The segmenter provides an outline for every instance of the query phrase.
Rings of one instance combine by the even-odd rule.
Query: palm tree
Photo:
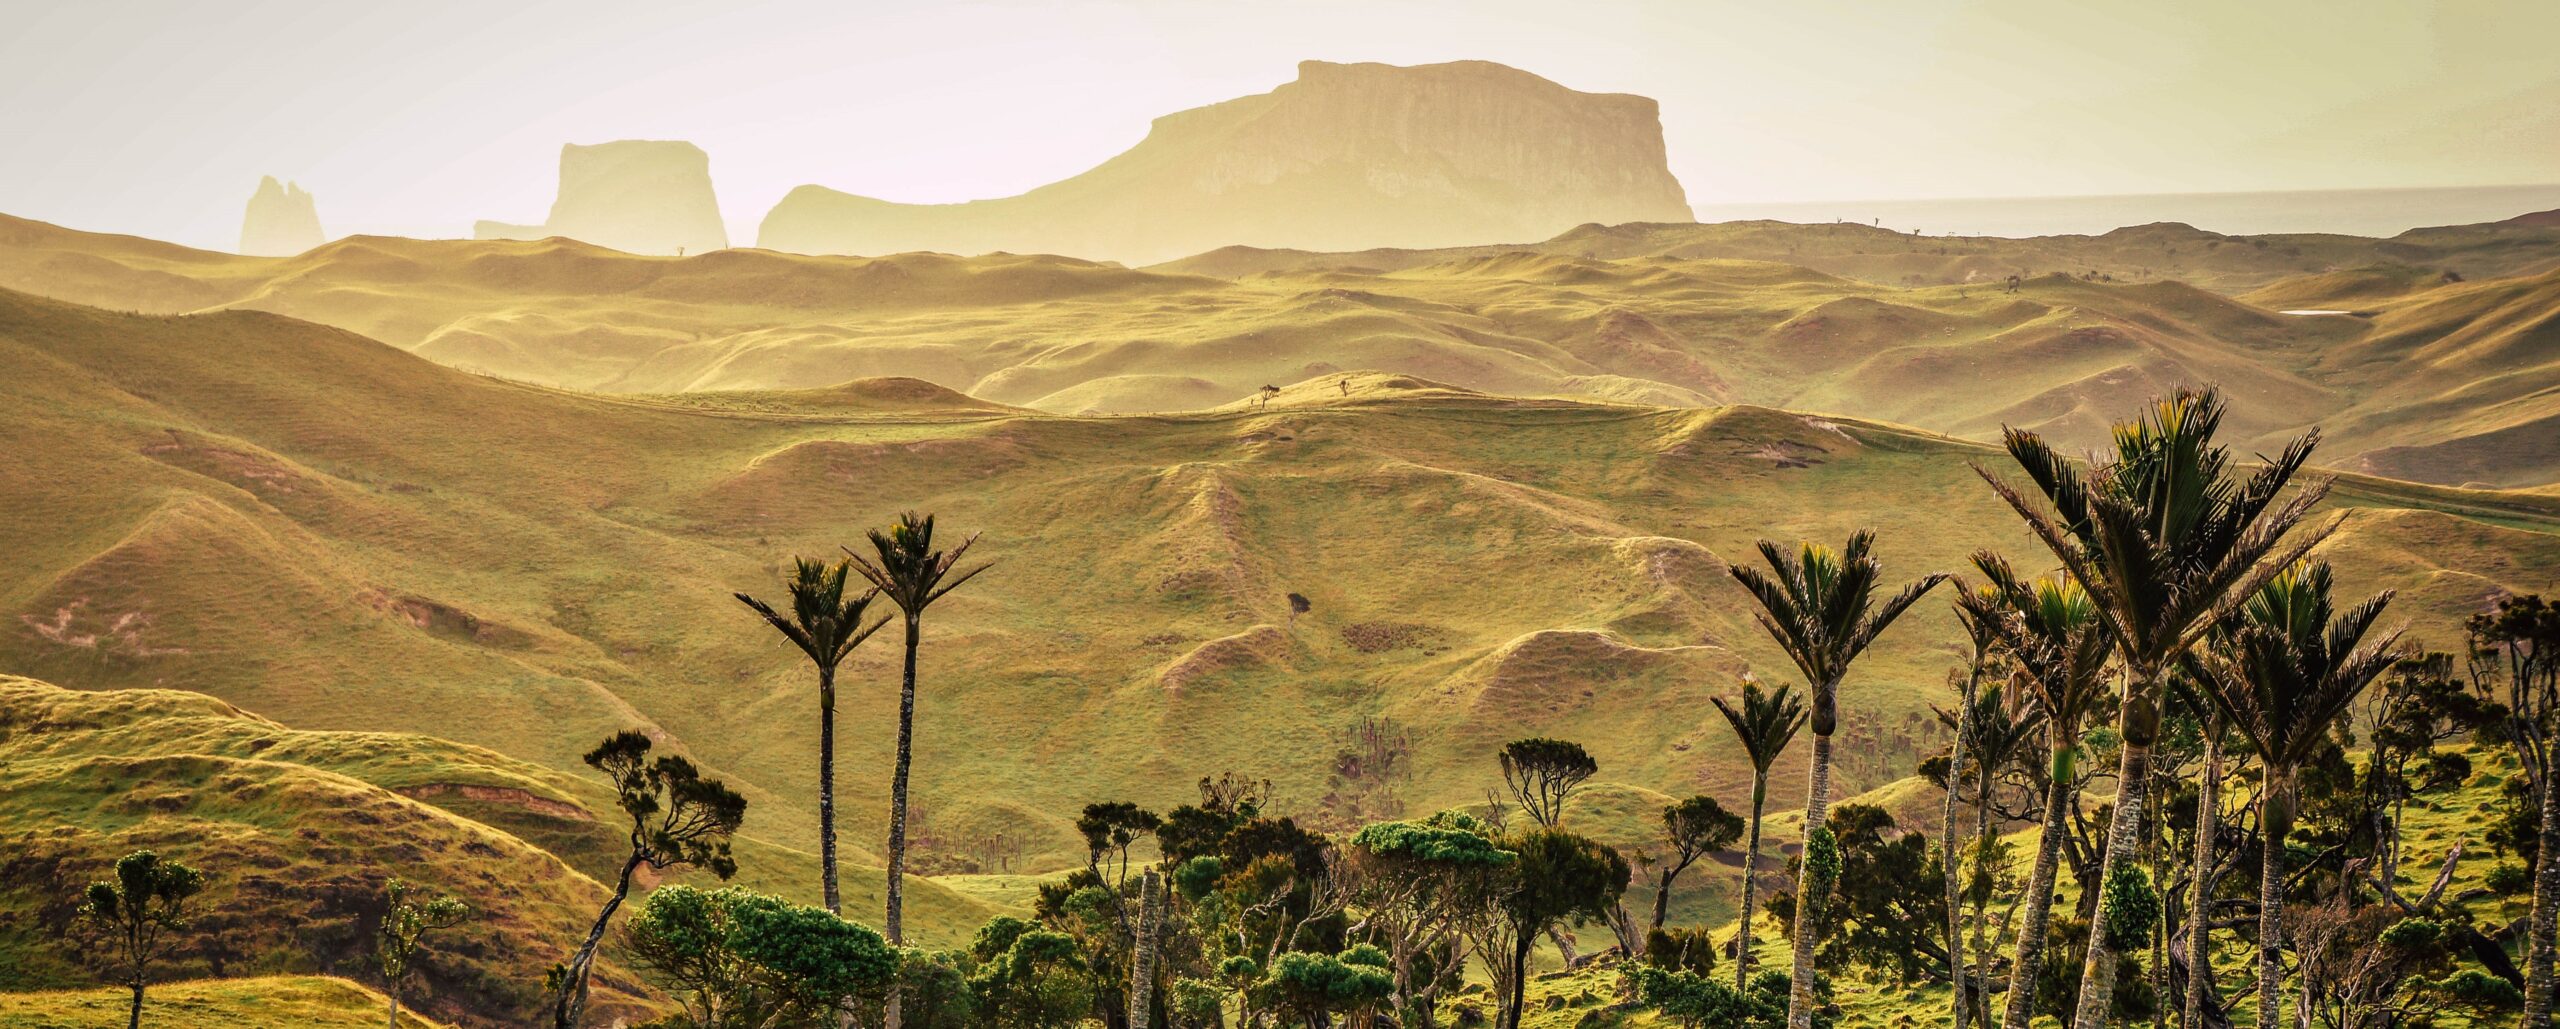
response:
[[[1973,767],[1976,869],[1987,869],[1993,852],[1987,849],[1996,841],[1991,829],[1993,792],[1996,782],[2042,734],[2047,718],[2039,705],[2022,702],[2023,689],[2005,689],[1998,682],[1974,695],[1971,713],[1937,712],[1942,723],[1971,722],[1970,746],[1964,749]],[[1980,1011],[1982,1024],[1988,1026],[1988,963],[1981,919],[1986,917],[1978,907],[1987,903],[1988,897],[1976,896],[1974,949],[1984,961],[1986,980],[1975,984],[1975,992],[1960,999]],[[1962,966],[1966,955],[1962,942],[1952,934],[1948,950],[1952,966]],[[1961,781],[1960,762],[1951,762],[1948,775],[1951,794]],[[1963,910],[1958,898],[1951,898],[1950,926],[1956,925]],[[1952,844],[1948,845],[1947,861],[1960,864]],[[1956,833],[1951,824],[1946,832],[1951,839]]]
[[[865,610],[879,592],[875,589],[850,598],[846,596],[849,561],[829,565],[804,558],[796,560],[795,575],[785,583],[792,602],[789,618],[745,592],[734,596],[762,617],[809,658],[817,670],[820,707],[819,808],[823,898],[827,911],[841,915],[834,813],[834,729],[836,668],[852,650],[887,623],[885,617],[865,627],[861,624]]]
[[[2139,421],[2115,427],[2113,458],[2086,471],[2076,468],[2034,433],[2012,428],[2004,431],[2004,445],[2046,501],[2037,505],[1986,468],[1975,468],[2082,585],[2128,670],[2126,692],[2118,717],[2121,739],[2118,795],[2112,806],[2098,883],[2111,885],[2139,842],[2152,748],[2159,728],[2158,696],[2163,675],[2227,612],[2328,535],[2325,527],[2278,549],[2326,492],[2326,481],[2314,481],[2285,501],[2282,495],[2318,442],[2317,430],[2293,441],[2271,462],[2243,481],[2235,475],[2228,450],[2213,443],[2225,406],[2216,390],[2182,391],[2159,401]],[[2092,931],[2072,1029],[2101,1029],[2112,1006],[2118,960],[2112,933]]]
[[[1746,681],[1739,709],[1720,696],[1710,700],[1728,722],[1753,766],[1753,781],[1740,903],[1739,927],[1735,942],[1737,989],[1747,990],[1751,959],[1756,877],[1769,769],[1808,719],[1801,699],[1788,684],[1764,694],[1755,682]]]
[[[2206,693],[2223,715],[2256,749],[2262,769],[2260,922],[2259,1025],[2279,1025],[2282,969],[2282,923],[2287,856],[2285,842],[2296,814],[2295,771],[2329,740],[2329,730],[2367,686],[2393,663],[2397,629],[2368,645],[2358,646],[2393,596],[2390,590],[2342,613],[2333,611],[2331,570],[2326,563],[2313,562],[2287,568],[2248,598],[2221,644],[2203,656],[2212,674]]]
[[[1809,839],[1824,826],[1828,807],[1831,737],[1838,727],[1837,692],[1851,664],[1885,628],[1945,577],[1942,573],[1924,576],[1878,607],[1872,597],[1882,568],[1871,552],[1873,532],[1860,530],[1838,551],[1807,541],[1792,555],[1766,539],[1758,547],[1775,576],[1737,565],[1730,570],[1763,609],[1754,616],[1806,677],[1812,697],[1810,719],[1814,740],[1804,826]],[[1814,996],[1814,958],[1819,932],[1795,932],[1788,1029],[1809,1029]],[[1808,915],[1821,898],[1799,897],[1799,919],[1810,926]]]
[[[1971,560],[1987,581],[1978,596],[1993,603],[1973,615],[1991,625],[2012,670],[2011,680],[2042,715],[2049,752],[2038,853],[2024,897],[2025,905],[2003,1022],[2004,1029],[2025,1029],[2030,1020],[2071,801],[2080,784],[2076,766],[2083,720],[2108,700],[2106,666],[2113,650],[2092,602],[2075,581],[2057,575],[2022,582],[2007,561],[1995,552],[1981,551]]]
[[[1982,612],[1991,608],[1980,599],[1987,594],[1958,581],[1955,610],[1973,648],[1964,676],[1956,680],[1959,702],[1942,811],[1942,857],[1947,905],[1947,948],[1949,955],[1960,955],[1962,896],[1958,852],[1957,814],[1963,761],[1972,749],[1974,705],[1994,637],[1994,628]],[[1960,960],[1950,960],[1951,994],[1954,1029],[1965,1029],[1970,1014],[1965,963]]]
[[[952,576],[953,569],[978,536],[971,534],[946,553],[932,550],[933,516],[902,512],[886,532],[875,530],[866,533],[878,556],[876,561],[853,555],[852,565],[904,614],[905,650],[888,841],[885,924],[884,935],[892,947],[902,945],[902,882],[908,790],[921,618],[929,605],[989,567],[983,563]],[[897,1024],[893,997],[890,1025]]]

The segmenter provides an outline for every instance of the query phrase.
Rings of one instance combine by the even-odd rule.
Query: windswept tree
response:
[[[1364,917],[1351,931],[1384,942],[1393,984],[1392,1007],[1409,1024],[1429,1026],[1438,998],[1462,979],[1468,931],[1487,916],[1519,855],[1498,845],[1492,827],[1461,811],[1447,811],[1424,820],[1375,823],[1353,834],[1344,850],[1343,879]]]
[[[1598,765],[1578,743],[1545,738],[1527,738],[1508,742],[1499,755],[1499,764],[1507,787],[1526,813],[1541,827],[1552,829],[1560,824],[1565,803],[1573,789],[1596,773]]]
[[[2560,938],[2560,781],[2555,781],[2555,742],[2560,742],[2560,610],[2537,595],[2502,598],[2494,610],[2475,615],[2466,624],[2468,652],[2467,674],[2480,697],[2501,707],[2500,731],[2516,752],[2525,772],[2531,810],[2538,813],[2536,828],[2538,846],[2532,882],[2532,905],[2527,928],[2523,1026],[2547,1026],[2554,1012],[2556,938]]]
[[[823,902],[828,911],[841,914],[834,804],[835,677],[838,666],[857,646],[887,623],[885,617],[863,626],[865,610],[879,592],[875,589],[849,596],[846,589],[851,562],[828,564],[803,558],[796,560],[794,576],[786,583],[791,609],[788,616],[746,593],[735,594],[737,599],[760,615],[810,660],[817,670],[819,701],[819,823]]]
[[[391,1029],[397,1029],[404,988],[414,969],[414,959],[428,933],[460,925],[470,914],[468,906],[452,896],[421,900],[412,896],[413,885],[395,876],[385,884],[385,914],[377,932],[377,965],[384,979]]]
[[[596,951],[615,912],[627,898],[635,873],[643,866],[659,871],[681,866],[704,866],[725,881],[737,868],[730,854],[730,841],[743,819],[746,800],[716,779],[703,778],[691,762],[675,754],[649,758],[654,742],[640,731],[624,731],[606,740],[582,757],[586,764],[605,774],[616,792],[618,806],[628,820],[628,856],[622,864],[611,894],[584,940],[568,962],[554,970],[554,1029],[575,1029],[583,1015]]]
[[[2332,608],[2332,573],[2326,563],[2315,562],[2286,569],[2256,592],[2240,610],[2236,626],[2204,660],[2213,673],[2208,694],[2231,724],[2255,746],[2262,769],[2260,927],[2260,1026],[2279,1025],[2282,991],[2283,912],[2286,894],[2286,842],[2298,811],[2295,772],[2329,741],[2329,733],[2365,688],[2393,664],[2397,630],[2367,645],[2362,641],[2393,595],[2388,591],[2341,613]]]
[[[1809,835],[1822,833],[1828,811],[1832,736],[1839,726],[1837,694],[1851,666],[1885,628],[1947,576],[1937,573],[1922,577],[1879,605],[1873,599],[1882,566],[1872,554],[1873,532],[1855,532],[1840,551],[1807,541],[1793,555],[1767,539],[1758,544],[1770,573],[1737,565],[1730,570],[1760,606],[1756,619],[1806,677],[1811,696],[1810,722],[1814,735],[1805,824]],[[1793,941],[1794,969],[1788,1016],[1789,1029],[1810,1029],[1815,1001],[1814,961],[1820,940],[1818,931],[1798,931]],[[1804,905],[1818,904],[1819,897],[1802,897]]]
[[[1764,694],[1756,682],[1746,681],[1739,706],[1719,696],[1710,701],[1727,721],[1752,765],[1753,776],[1735,950],[1736,991],[1749,988],[1757,872],[1760,859],[1761,830],[1770,768],[1806,722],[1808,716],[1800,697],[1786,684]]]
[[[2133,890],[2136,878],[2117,871],[2132,868],[2147,800],[2150,752],[2159,737],[2162,678],[2229,611],[2328,535],[2325,529],[2285,541],[2326,492],[2326,481],[2314,481],[2288,498],[2284,494],[2318,442],[2317,431],[2300,437],[2247,479],[2239,478],[2227,448],[2214,442],[2225,407],[2217,391],[2181,391],[2157,402],[2137,422],[2115,426],[2113,455],[2093,468],[2078,468],[2035,434],[2015,427],[2004,431],[2004,445],[2044,501],[2039,505],[1986,468],[1975,468],[2088,593],[2128,671],[2119,711],[2119,793],[2111,808],[2098,881],[2106,891]],[[2119,953],[2110,932],[2091,932],[2072,1029],[2101,1029],[2114,1002]],[[2130,921],[2108,916],[2116,897],[2102,894],[2097,926]],[[2125,896],[2125,913],[2158,905],[2156,896]]]
[[[896,974],[899,959],[875,931],[815,907],[797,905],[732,886],[710,892],[675,883],[653,891],[630,922],[628,933],[632,958],[683,1005],[690,1025],[704,1029],[777,1029],[825,1024],[857,1001],[875,999]]]
[[[188,929],[187,904],[205,887],[204,875],[190,866],[162,859],[152,850],[138,850],[116,861],[113,878],[89,883],[77,913],[104,935],[114,962],[116,980],[130,990],[129,1029],[139,1026],[151,965],[175,949],[175,935]]]
[[[928,606],[989,567],[985,563],[954,572],[978,536],[972,534],[948,551],[933,550],[934,516],[908,512],[901,513],[887,531],[875,530],[866,533],[876,555],[853,555],[853,566],[903,614],[904,658],[887,850],[884,933],[891,947],[903,945],[902,906],[908,800],[921,621]],[[886,1019],[891,1029],[899,1025],[897,999],[893,992]]]
[[[1713,798],[1699,795],[1661,809],[1663,836],[1670,852],[1657,863],[1654,903],[1650,930],[1663,930],[1667,918],[1669,897],[1676,879],[1701,856],[1732,847],[1743,834],[1743,819],[1728,812]]]
[[[2083,781],[2078,766],[2084,722],[2110,695],[2107,668],[2113,648],[2090,598],[2072,579],[2054,575],[2023,582],[2007,561],[1995,552],[1981,551],[1971,561],[1985,577],[1984,590],[1998,607],[1977,615],[1994,628],[2015,682],[2041,714],[2049,756],[2045,772],[2038,849],[2023,896],[2024,906],[2002,1024],[2005,1029],[2026,1029],[2032,1018],[2054,892],[2073,799]]]

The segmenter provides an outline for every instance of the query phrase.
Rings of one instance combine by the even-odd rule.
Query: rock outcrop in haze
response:
[[[521,225],[483,220],[474,225],[475,239],[533,239],[562,236],[637,254],[657,255],[692,254],[727,248],[728,242],[716,201],[705,152],[688,142],[627,140],[592,145],[566,144],[562,150],[558,192],[548,219],[540,225]]]
[[[1682,188],[1667,167],[1656,101],[1636,95],[1582,93],[1504,65],[1475,61],[1411,67],[1307,61],[1296,80],[1273,91],[1160,117],[1138,146],[1083,174],[1014,197],[943,205],[900,204],[806,185],[792,191],[762,222],[759,246],[796,252],[878,254],[912,251],[1054,253],[1135,263],[1160,261],[1234,244],[1321,250],[1441,246],[1545,239],[1580,224],[1692,220]]]
[[[238,252],[250,256],[291,256],[300,254],[326,242],[312,195],[293,183],[281,183],[273,176],[262,178],[246,209]]]

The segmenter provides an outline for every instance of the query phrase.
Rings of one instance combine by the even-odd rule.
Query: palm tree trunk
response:
[[[2057,732],[2053,741],[2052,775],[2047,790],[2037,856],[2026,894],[2026,907],[2013,961],[2012,981],[2006,1001],[2003,1029],[2027,1029],[2032,1020],[2038,975],[2044,950],[2060,856],[2068,826],[2069,783],[2065,768],[2072,750],[2071,735]]]
[[[2538,1029],[2551,1023],[2555,994],[2555,939],[2560,933],[2560,889],[2560,783],[2554,783],[2551,770],[2546,766],[2532,783],[2541,794],[2541,821],[2532,904],[2527,933],[2525,999],[2522,1025]]]
[[[636,852],[622,867],[615,888],[584,941],[567,966],[554,1012],[554,1029],[574,1029],[583,1015],[587,999],[589,978],[595,954],[612,916],[627,897],[633,875],[644,859]]]
[[[1986,937],[1989,919],[1987,902],[1982,906],[1978,906],[1973,914],[1973,952],[1982,969],[1969,979],[1973,987],[1972,1002],[1974,1006],[1973,1017],[1978,1024],[1987,1028],[1990,1024],[1989,1003],[1989,956],[1990,944]],[[1981,770],[1976,797],[1974,839],[1978,857],[1978,867],[1988,874],[1992,853],[1981,849],[1992,837],[1990,784],[1988,780],[1989,770]],[[1950,955],[1958,953],[1951,946]]]
[[[2199,787],[2192,866],[2187,952],[2188,976],[2184,1007],[2183,1029],[2203,1029],[2205,1004],[2219,1002],[2212,975],[2210,938],[2211,880],[2218,823],[2218,783],[2223,773],[2220,718],[2218,712],[2209,718],[2205,731],[2205,769]]]
[[[1165,903],[1163,881],[1157,870],[1151,867],[1143,875],[1141,885],[1141,913],[1132,950],[1132,967],[1127,1016],[1130,1029],[1151,1029],[1158,942]]]
[[[2154,726],[2145,726],[2142,743],[2137,744],[2133,733],[2127,733],[2121,752],[2118,795],[2113,802],[2105,850],[2096,882],[2096,890],[2103,891],[2121,862],[2135,861],[2134,851],[2140,844],[2141,817],[2148,786],[2149,732]],[[2105,933],[2104,899],[2101,895],[2089,936],[2078,1005],[2072,1021],[2072,1029],[2105,1029],[2112,1008],[2119,956]],[[2127,708],[2144,701],[2128,700]]]
[[[1755,769],[1752,794],[1752,803],[1741,890],[1738,930],[1735,943],[1736,989],[1747,991],[1752,957],[1753,931],[1757,862],[1760,855],[1761,826],[1766,794],[1767,777],[1765,769]]]
[[[1803,886],[1808,876],[1799,874],[1787,1029],[1810,1029],[1815,1001],[1815,956],[1819,942],[1812,915],[1823,899],[1810,896]],[[1831,756],[1831,740],[1829,734],[1817,732],[1813,741],[1804,832],[1807,840],[1826,823]]]
[[[2262,801],[2262,871],[2260,887],[2259,966],[2259,1026],[2280,1026],[2282,993],[2282,928],[2285,891],[2286,838],[2291,825],[2291,770],[2278,767],[2270,760],[2265,770],[2265,795]]]
[[[1947,906],[1947,944],[1953,1008],[1952,1022],[1954,1029],[1966,1029],[1969,1015],[1966,967],[1961,944],[1961,865],[1956,817],[1962,773],[1970,743],[1975,689],[1980,666],[1977,660],[1974,674],[1967,677],[1960,694],[1956,743],[1950,753],[1942,815],[1942,858]]]
[[[887,861],[885,939],[893,947],[902,946],[902,885],[906,840],[906,826],[920,629],[920,619],[910,615],[905,621],[905,651],[896,755],[893,777]],[[884,1018],[885,1029],[900,1029],[902,1022],[900,991],[893,987],[888,997]]]
[[[834,769],[834,733],[835,713],[834,668],[821,666],[819,673],[820,710],[819,815],[820,822],[823,904],[830,913],[841,915],[841,908],[834,809],[835,778]]]

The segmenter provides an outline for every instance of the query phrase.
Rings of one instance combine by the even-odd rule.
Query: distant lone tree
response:
[[[1597,772],[1597,764],[1578,743],[1544,738],[1528,738],[1509,742],[1498,757],[1506,784],[1523,809],[1539,826],[1554,829],[1561,821],[1564,803],[1572,790]]]
[[[871,557],[853,555],[853,566],[903,614],[905,648],[889,828],[884,931],[891,947],[902,946],[902,884],[906,844],[906,822],[921,619],[928,606],[989,567],[985,563],[954,574],[954,570],[978,536],[973,533],[947,552],[933,550],[934,516],[903,512],[886,531],[873,530],[866,534],[876,553]],[[886,1020],[893,1029],[900,1023],[894,993]]]
[[[841,913],[834,807],[834,752],[835,676],[838,666],[856,647],[887,623],[886,616],[864,627],[864,612],[880,591],[875,588],[849,598],[846,589],[851,562],[830,564],[798,558],[793,576],[786,584],[792,605],[788,617],[747,593],[734,594],[737,599],[760,615],[808,658],[817,669],[820,715],[819,770],[819,822],[823,904],[830,912]]]
[[[1294,625],[1294,620],[1297,616],[1308,613],[1311,609],[1311,602],[1303,595],[1295,592],[1287,593],[1286,598],[1289,604],[1291,625]]]
[[[459,925],[469,914],[469,907],[457,899],[445,896],[422,902],[411,898],[412,885],[394,876],[385,885],[386,912],[377,933],[377,964],[384,978],[391,1029],[398,1029],[404,987],[414,968],[414,960],[425,934]]]
[[[1266,408],[1269,401],[1281,392],[1281,387],[1267,384],[1259,388],[1257,393],[1256,406],[1258,410]]]
[[[644,865],[656,870],[689,865],[706,867],[724,881],[737,870],[730,853],[730,839],[742,821],[747,801],[718,780],[703,778],[689,761],[673,754],[649,759],[652,741],[639,731],[626,731],[609,738],[582,758],[612,781],[619,807],[629,819],[629,855],[621,867],[614,889],[586,937],[569,962],[552,971],[557,998],[553,1029],[575,1029],[584,1012],[595,953],[613,915],[628,895],[635,872]]]
[[[204,888],[204,877],[198,870],[180,863],[164,860],[151,850],[139,850],[117,861],[113,879],[91,882],[77,913],[106,935],[118,980],[130,990],[129,1029],[139,1026],[151,965],[174,949],[173,935],[187,930],[186,903]]]

